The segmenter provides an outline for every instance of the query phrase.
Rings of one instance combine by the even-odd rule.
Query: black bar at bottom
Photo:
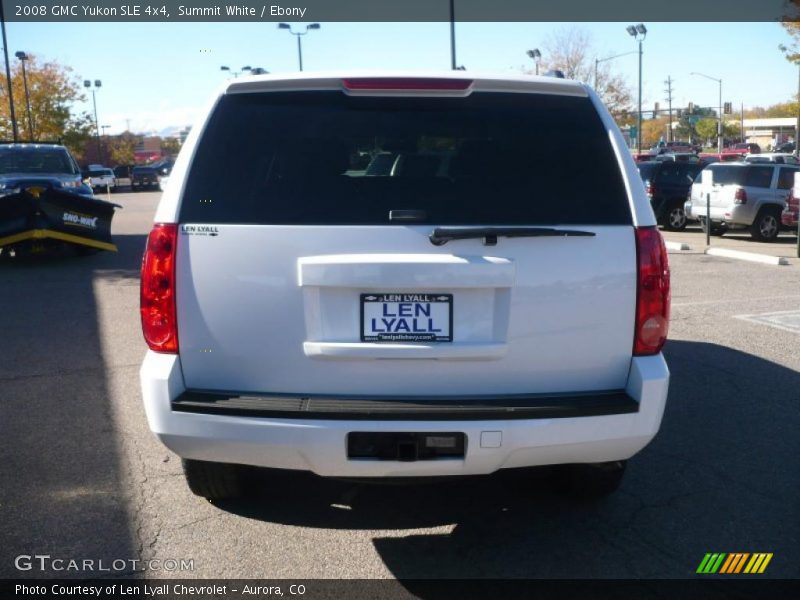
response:
[[[471,420],[542,419],[582,417],[637,413],[640,405],[623,390],[613,390],[588,393],[564,394],[522,394],[483,396],[433,397],[401,397],[325,396],[282,394],[225,393],[206,391],[185,391],[172,402],[172,411],[233,416],[338,420],[362,419],[379,420]]]

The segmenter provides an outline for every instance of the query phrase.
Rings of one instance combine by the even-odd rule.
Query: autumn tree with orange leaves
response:
[[[94,121],[88,113],[74,111],[74,105],[85,100],[79,78],[74,75],[71,68],[52,61],[42,62],[32,54],[26,62],[26,73],[30,113],[29,117],[21,63],[17,60],[13,63],[11,71],[13,98],[19,139],[39,141],[62,141],[79,159],[86,140],[94,134]],[[0,139],[13,140],[13,133],[6,81],[2,78],[2,101],[0,105]]]

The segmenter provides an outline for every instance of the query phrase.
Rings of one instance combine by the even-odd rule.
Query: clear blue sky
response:
[[[110,134],[124,130],[128,118],[133,131],[156,130],[189,124],[212,92],[227,76],[218,69],[223,63],[237,69],[244,65],[259,66],[277,74],[298,69],[295,37],[269,23],[14,23],[6,24],[10,52],[22,50],[71,66],[82,79],[102,79],[103,87],[97,96],[100,125],[111,125]],[[789,38],[776,23],[649,23],[644,56],[644,108],[664,99],[664,79],[672,75],[676,105],[717,105],[718,88],[715,82],[688,75],[693,70],[724,79],[724,99],[739,107],[762,106],[788,100],[797,91],[797,70],[783,58],[777,46]],[[347,68],[449,68],[449,23],[323,23],[321,28],[303,38],[304,67],[307,71]],[[635,50],[635,43],[625,30],[626,23],[465,23],[457,25],[457,62],[480,71],[516,71],[532,66],[524,51],[541,46],[552,31],[576,26],[589,32],[597,55],[607,56]],[[638,57],[631,55],[614,60],[614,66],[636,90]],[[91,109],[90,101],[80,108]]]

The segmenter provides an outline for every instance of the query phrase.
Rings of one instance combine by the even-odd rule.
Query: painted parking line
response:
[[[794,310],[790,311],[783,311],[759,314],[739,315],[735,315],[735,318],[766,325],[786,331],[800,334],[800,310]]]
[[[788,258],[741,251],[726,248],[710,247],[705,249],[705,254],[709,255],[716,256],[766,264],[777,265],[790,265]]]

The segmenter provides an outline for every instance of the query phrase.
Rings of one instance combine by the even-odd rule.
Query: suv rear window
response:
[[[696,173],[701,170],[701,165],[694,163],[665,163],[657,174],[656,182],[669,185],[690,185],[692,182]]]
[[[200,140],[185,188],[180,217],[181,222],[280,224],[389,224],[389,210],[412,209],[425,211],[427,218],[420,222],[443,224],[628,224],[632,223],[626,190],[607,133],[589,99],[537,94],[474,93],[468,98],[352,97],[338,91],[233,94],[222,97]],[[581,149],[581,158],[575,159],[575,146]]]
[[[713,182],[717,185],[745,185],[748,168],[740,166],[728,165],[718,163],[708,166],[704,173],[713,172]]]
[[[643,162],[637,163],[637,167],[643,180],[651,180],[654,176],[658,174],[659,168],[662,163],[658,162],[651,161],[649,162]]]

